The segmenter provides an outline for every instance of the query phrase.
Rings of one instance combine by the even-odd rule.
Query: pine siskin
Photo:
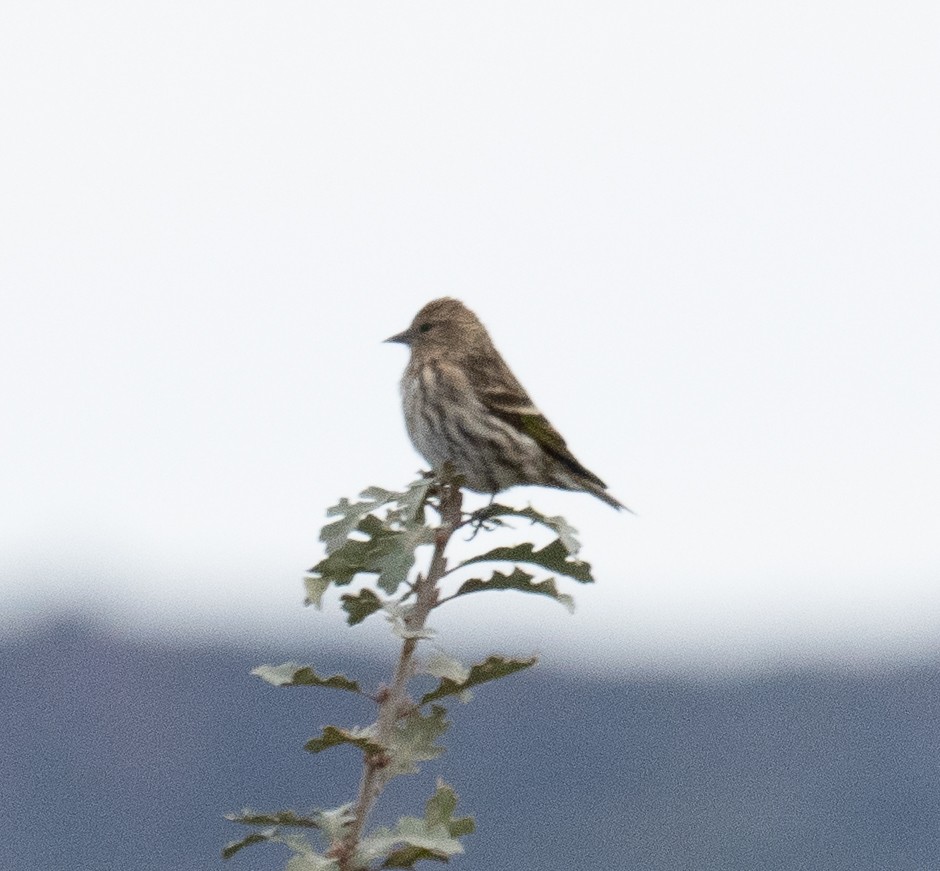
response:
[[[411,356],[401,382],[406,429],[416,449],[437,472],[448,461],[470,490],[494,494],[515,485],[530,484],[585,491],[618,509],[625,507],[607,492],[605,483],[575,459],[561,435],[538,410],[494,346],[487,331],[475,314],[454,298],[439,298],[422,307],[408,329],[386,340],[410,346]]]

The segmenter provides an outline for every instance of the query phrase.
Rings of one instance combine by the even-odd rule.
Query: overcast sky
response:
[[[380,340],[404,328],[424,301],[457,295],[480,315],[515,372],[576,453],[638,516],[621,515],[588,496],[531,488],[506,497],[566,516],[579,530],[600,583],[576,593],[578,612],[509,594],[442,615],[439,625],[480,642],[502,634],[501,647],[631,668],[741,666],[800,661],[901,662],[940,651],[940,20],[935,3],[465,3],[11,2],[0,6],[0,566],[6,634],[63,610],[104,615],[124,631],[187,637],[273,638],[341,632],[334,601],[322,616],[300,607],[302,572],[321,556],[316,537],[328,505],[369,485],[404,486],[422,464],[404,435],[397,386],[407,352]]]

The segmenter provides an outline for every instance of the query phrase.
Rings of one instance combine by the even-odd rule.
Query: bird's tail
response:
[[[567,489],[576,490],[582,490],[596,497],[619,511],[621,508],[625,511],[629,511],[632,515],[637,513],[631,508],[629,508],[617,499],[616,499],[607,492],[607,485],[599,479],[595,479],[593,475],[589,478],[581,474],[575,483],[566,483],[562,485]]]
[[[623,504],[610,494],[603,484],[588,480],[582,482],[583,489],[614,508],[618,510],[622,509],[632,514],[637,514],[633,510]]]

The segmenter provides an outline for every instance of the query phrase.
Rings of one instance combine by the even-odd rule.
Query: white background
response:
[[[326,506],[371,484],[401,487],[421,465],[403,433],[397,387],[406,352],[379,340],[404,328],[423,302],[446,293],[476,309],[522,382],[579,456],[638,516],[619,515],[589,496],[530,489],[506,497],[566,516],[579,528],[600,583],[575,593],[580,607],[572,618],[554,603],[508,594],[458,608],[438,623],[471,645],[540,650],[551,660],[633,669],[749,669],[812,662],[878,666],[937,654],[940,628],[940,27],[935,3],[242,3],[4,3],[0,10],[0,566],[5,634],[61,614],[101,615],[122,631],[187,640],[321,638],[374,644],[383,625],[344,633],[332,600],[323,615],[300,608],[302,574],[321,554],[316,538]]]

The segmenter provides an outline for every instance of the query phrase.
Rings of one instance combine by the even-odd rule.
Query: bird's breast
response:
[[[406,429],[415,449],[436,469],[447,459],[446,448],[442,438],[439,413],[435,408],[433,393],[427,382],[427,378],[416,372],[407,370],[400,383]]]

